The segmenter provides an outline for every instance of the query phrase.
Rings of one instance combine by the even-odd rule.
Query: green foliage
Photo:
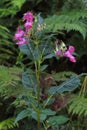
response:
[[[45,121],[48,116],[53,116],[57,113],[56,112],[49,109],[42,109],[40,112],[40,121],[41,123]],[[37,121],[38,121],[38,115],[36,111],[32,111],[31,116],[31,117]]]
[[[31,91],[37,87],[37,83],[35,73],[33,71],[29,70],[28,72],[24,72],[22,75],[22,82],[24,87],[29,89],[29,91]]]
[[[73,72],[69,71],[65,71],[61,72],[52,74],[52,77],[56,80],[54,81],[60,82],[68,80],[70,77],[70,76],[75,75],[77,75]]]
[[[51,94],[60,93],[60,94],[64,92],[67,92],[72,91],[78,87],[79,87],[80,83],[80,80],[78,76],[71,76],[70,79],[62,83],[58,86],[54,86],[49,89],[49,93]]]
[[[49,122],[52,126],[52,124],[55,125],[60,125],[65,123],[70,119],[66,117],[61,115],[62,116],[56,116],[48,118],[48,124]]]
[[[51,124],[50,126],[52,129],[52,126],[56,125],[60,125],[65,123],[69,120],[64,117],[58,115],[57,110],[61,109],[65,106],[67,102],[67,98],[64,99],[62,104],[61,102],[60,104],[61,99],[56,96],[57,95],[62,94],[65,92],[71,92],[76,89],[80,85],[81,81],[80,77],[83,75],[87,75],[86,74],[82,74],[78,76],[72,76],[67,80],[59,85],[53,86],[53,81],[52,80],[56,81],[54,83],[55,84],[57,84],[56,80],[54,80],[53,77],[47,78],[46,77],[41,75],[41,65],[45,59],[49,59],[53,57],[54,47],[53,41],[52,43],[51,41],[52,39],[50,38],[54,38],[54,34],[50,35],[48,32],[46,35],[47,28],[45,29],[43,21],[43,19],[38,15],[34,22],[34,26],[30,32],[29,35],[29,39],[28,41],[29,43],[19,46],[21,51],[28,56],[29,60],[33,61],[34,65],[34,69],[29,70],[24,72],[22,75],[22,83],[25,88],[29,88],[28,89],[32,96],[32,98],[30,98],[30,96],[25,94],[26,99],[29,99],[27,100],[26,101],[26,107],[27,109],[22,111],[22,112],[20,111],[16,119],[16,122],[21,120],[27,117],[37,123],[37,129],[40,130],[40,126],[45,125],[46,125],[46,121]],[[53,97],[54,96],[55,98],[55,102],[54,100],[53,104],[48,105],[49,99]],[[55,105],[55,112],[52,112],[51,109],[50,105]],[[41,83],[41,81],[40,79],[42,78],[45,77],[43,81],[45,83]],[[20,100],[24,97],[23,96],[22,94]],[[78,21],[78,17],[76,16],[77,17],[76,21]],[[73,21],[71,21],[72,23],[75,19],[74,17]],[[57,106],[59,102],[60,106]],[[79,16],[79,20],[80,18],[82,16]],[[50,78],[51,80],[52,82],[50,82]],[[44,104],[44,100],[46,100],[45,102]],[[86,16],[82,17],[85,18]],[[71,17],[70,21],[72,19]],[[70,14],[71,16],[71,11]],[[56,29],[55,32],[57,31]],[[48,97],[51,96],[50,98]],[[50,44],[50,48],[49,46]],[[52,31],[53,33],[53,30]],[[49,83],[46,83],[47,82]]]
[[[3,120],[5,121],[0,122],[0,130],[6,130],[16,127],[18,127],[18,123],[14,123],[15,118],[14,120],[14,118],[9,118],[7,119]]]
[[[58,14],[60,15],[54,15],[47,18],[46,17],[45,23],[46,21],[46,26],[47,30],[49,30],[51,32],[57,32],[61,30],[62,32],[62,30],[66,30],[67,32],[72,30],[77,31],[81,33],[84,39],[86,36],[87,28],[85,18],[87,18],[87,13],[86,11],[82,11],[74,10],[69,12]]]
[[[31,117],[37,121],[38,121],[38,116],[36,110],[35,112],[32,108],[28,108],[22,111],[18,114],[16,119],[15,122],[17,122],[25,118],[26,117],[32,118]],[[40,122],[42,122],[46,120],[47,116],[55,115],[56,113],[56,112],[49,109],[44,109],[40,110]]]
[[[8,98],[17,96],[21,94],[25,94],[24,93],[28,94],[30,93],[26,90],[25,89],[21,83],[20,80],[21,82],[22,74],[22,69],[17,67],[12,67],[8,68],[4,66],[0,66],[0,93],[3,98],[4,95],[4,98]]]
[[[81,0],[73,1],[75,0],[69,0],[65,1],[63,6],[63,1],[59,1],[53,0],[51,2],[46,0],[7,0],[3,0],[0,4],[0,34],[1,38],[0,41],[1,45],[0,50],[0,64],[11,65],[6,63],[10,59],[11,64],[17,55],[18,51],[14,45],[11,45],[14,43],[13,38],[14,30],[18,23],[16,17],[21,17],[22,13],[27,9],[32,8],[31,10],[45,12],[44,14],[48,17],[48,10],[51,10],[49,14],[56,14],[45,19],[46,25],[45,31],[43,31],[44,27],[43,19],[38,15],[36,20],[38,21],[34,25],[34,31],[31,31],[31,35],[29,40],[29,44],[25,44],[22,46],[20,46],[20,50],[29,58],[29,65],[30,69],[27,69],[21,64],[25,72],[20,68],[16,67],[8,68],[0,65],[0,91],[1,97],[4,97],[4,99],[10,98],[13,99],[8,107],[8,109],[15,105],[14,110],[17,116],[15,122],[22,121],[23,119],[24,126],[22,129],[20,125],[19,129],[28,130],[26,129],[32,130],[36,129],[36,124],[40,124],[43,130],[54,129],[52,130],[61,129],[65,129],[64,125],[68,125],[69,118],[65,108],[67,98],[61,97],[65,99],[60,100],[60,95],[69,93],[71,94],[78,86],[80,90],[81,80],[81,76],[82,75],[78,76],[72,72],[63,72],[52,74],[43,74],[45,69],[47,69],[48,65],[43,63],[44,62],[55,57],[53,40],[55,39],[54,35],[58,35],[60,32],[62,36],[64,29],[69,35],[71,31],[75,34],[82,35],[84,39],[87,34],[87,12],[85,6]],[[87,116],[87,105],[85,105],[87,101],[85,97],[75,95],[71,99],[69,103],[69,114],[75,114],[81,116]],[[3,128],[8,129],[15,127],[14,120],[13,118],[8,118],[0,123],[0,128],[3,129]],[[20,64],[22,59],[24,54],[20,53],[17,59]],[[54,111],[50,105],[59,106]],[[47,8],[43,9],[37,7],[42,7],[45,3]],[[27,8],[27,3],[30,2],[32,6]],[[43,30],[35,31],[39,29],[38,28]],[[42,78],[42,84],[40,78]],[[24,124],[27,120],[29,121]],[[72,36],[73,42],[74,38]],[[38,130],[40,129],[38,126]],[[66,115],[68,116],[61,116]],[[71,125],[70,128],[71,130]]]
[[[21,0],[23,1],[18,0],[20,1],[11,0],[13,1],[9,0],[4,0],[0,2],[0,38],[1,36],[0,43],[0,64],[8,65],[12,65],[11,64],[13,61],[13,65],[16,60],[15,55],[13,55],[18,53],[16,47],[15,49],[15,45],[12,43],[14,42],[13,39],[13,32],[11,32],[11,30],[13,27],[14,23],[16,19],[14,17],[14,22],[13,19],[14,15],[16,15],[16,14],[21,8],[21,7],[25,1]]]
[[[78,95],[73,95],[70,100],[69,103],[69,110],[68,108],[69,113],[72,113],[72,115],[77,114],[75,115],[86,117],[87,115],[87,108],[86,110],[87,104],[86,105],[87,100],[87,96],[86,98],[87,93],[86,89],[87,85],[87,75],[84,79],[84,80],[79,93]]]
[[[11,68],[3,67],[5,66],[0,66],[0,82],[1,80],[0,84],[2,87],[11,86],[9,85],[14,85],[15,80],[17,82],[19,80],[18,73],[22,70],[19,68],[14,68],[16,67]]]
[[[11,3],[15,9],[15,7],[19,7],[17,8],[20,9],[26,1],[27,0],[20,0],[22,1],[18,0],[12,0]]]
[[[64,0],[64,3],[62,7],[62,11],[65,11],[63,12],[67,11],[76,10],[74,9],[82,10],[86,10],[87,4],[86,6],[87,1],[85,0],[76,0],[78,1],[72,0]]]
[[[25,118],[26,117],[30,117],[31,113],[31,109],[27,108],[29,109],[26,109],[20,112],[17,116],[15,120],[16,123],[21,120]]]
[[[78,96],[74,95],[69,102],[69,110],[68,108],[69,113],[72,113],[73,115],[77,114],[75,115],[83,116],[87,116],[87,103],[86,105],[87,101],[87,98],[77,95]]]
[[[20,9],[26,0],[20,0],[22,1],[18,0],[11,0],[13,1],[9,0],[4,0],[0,2],[0,8],[1,6],[0,11],[0,17],[4,17],[8,15],[12,15],[12,16],[16,14]]]

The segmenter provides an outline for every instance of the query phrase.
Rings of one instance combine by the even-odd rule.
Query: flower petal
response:
[[[26,29],[26,31],[30,30],[32,27],[32,22],[28,22],[28,20],[24,25],[24,26]]]
[[[75,50],[74,46],[69,46],[69,47],[68,51],[72,54]]]
[[[24,20],[29,21],[27,22],[32,22],[34,18],[33,14],[30,12],[28,12],[24,14],[23,19]]]
[[[20,46],[20,45],[27,44],[27,40],[26,42],[25,38],[22,38],[19,42],[15,43]]]
[[[65,57],[70,58],[68,59],[72,62],[76,62],[76,61],[75,57],[71,54],[69,50],[65,52],[64,55]]]

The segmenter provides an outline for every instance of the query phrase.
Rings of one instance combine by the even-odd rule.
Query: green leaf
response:
[[[34,120],[38,121],[38,116],[36,112],[34,110],[31,115],[33,119],[36,119]],[[40,116],[40,122],[43,122],[46,118],[47,116],[46,115],[41,113]]]
[[[45,109],[41,110],[41,113],[45,114],[46,116],[55,115],[56,113],[57,112],[50,110],[52,109]]]
[[[55,56],[55,53],[50,53],[52,54],[49,54],[43,57],[45,59],[49,59]]]
[[[65,123],[70,119],[66,117],[61,115],[62,116],[55,116],[48,118],[47,122],[48,121],[51,125],[57,125],[55,124],[60,125],[61,125]]]
[[[30,60],[37,61],[40,57],[40,50],[36,47],[38,46],[33,45],[35,44],[33,43],[29,42],[31,43],[21,45],[20,47],[19,45],[20,50],[26,55],[27,55]]]
[[[41,71],[45,70],[48,66],[49,65],[42,65],[40,69]]]
[[[80,84],[80,79],[79,78],[75,76],[76,77],[72,76],[70,79],[64,82],[58,86],[54,86],[49,89],[48,92],[51,94],[55,94],[57,92],[61,94],[61,93],[66,92],[72,91],[77,88]]]
[[[19,45],[20,50],[25,54],[31,59],[35,58],[33,57],[33,53],[32,46],[31,48],[29,44],[24,44],[20,46]]]
[[[40,111],[39,110],[40,122],[44,122],[42,121],[46,120],[47,116],[55,115],[56,113],[56,112],[49,109],[44,109]],[[32,118],[36,120],[37,121],[38,121],[38,117],[37,112],[33,111],[31,114]]]
[[[35,73],[29,70],[29,72],[27,71],[22,74],[22,82],[25,88],[27,88],[31,91],[37,87],[37,83]]]
[[[30,117],[31,115],[31,109],[28,108],[28,109],[21,111],[17,116],[15,120],[15,123],[25,118],[26,117]]]
[[[38,25],[43,24],[43,19],[40,14],[40,12],[37,16],[37,21],[38,19],[37,23],[40,24]]]

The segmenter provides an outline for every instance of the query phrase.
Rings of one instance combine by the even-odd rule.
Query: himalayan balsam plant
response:
[[[75,50],[74,46],[71,45],[67,48],[65,44],[63,42],[59,43],[53,42],[55,38],[55,35],[51,32],[50,34],[46,29],[46,25],[43,20],[39,13],[36,17],[32,12],[28,12],[26,13],[25,13],[22,19],[24,24],[23,25],[18,27],[15,35],[14,38],[16,40],[16,44],[19,46],[20,50],[23,53],[28,57],[30,64],[29,68],[25,68],[21,78],[22,82],[22,84],[29,93],[30,94],[27,94],[21,95],[20,101],[24,95],[26,103],[26,104],[22,111],[18,114],[16,119],[15,122],[17,122],[25,118],[28,118],[30,122],[34,122],[32,126],[30,126],[30,130],[32,129],[43,130],[53,129],[60,126],[61,125],[66,123],[69,121],[69,117],[67,117],[63,115],[59,115],[59,108],[58,106],[61,101],[61,103],[63,108],[63,106],[62,101],[67,100],[66,96],[65,98],[63,97],[64,100],[62,100],[60,95],[65,92],[69,92],[75,89],[79,84],[79,79],[75,77],[70,77],[70,79],[59,85],[57,83],[55,79],[52,75],[47,73],[46,70],[49,66],[43,62],[54,57],[58,59],[62,57],[68,58],[70,62],[76,62],[76,59],[73,54]],[[59,99],[58,97],[59,94]]]

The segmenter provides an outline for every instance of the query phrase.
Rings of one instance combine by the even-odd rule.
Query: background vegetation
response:
[[[0,116],[0,129],[3,130],[9,130],[7,129],[18,130],[23,129],[28,130],[35,129],[34,124],[35,126],[35,122],[29,122],[29,119],[25,118],[21,121],[18,123],[14,123],[15,117],[22,109],[26,107],[26,99],[23,97],[18,96],[24,94],[24,93],[28,94],[28,93],[23,87],[20,83],[20,80],[24,66],[29,66],[27,57],[23,55],[15,44],[14,37],[15,32],[18,25],[21,24],[21,17],[22,19],[24,13],[28,11],[32,11],[35,14],[41,13],[41,15],[44,19],[45,23],[47,24],[46,28],[49,33],[50,33],[54,32],[56,36],[57,39],[62,40],[66,43],[67,47],[69,44],[74,45],[76,49],[76,53],[77,61],[75,64],[71,63],[67,60],[62,58],[58,61],[54,58],[52,60],[48,60],[46,61],[49,65],[49,67],[47,71],[52,74],[54,74],[55,72],[59,73],[56,75],[52,75],[58,83],[64,81],[66,81],[73,73],[73,75],[77,75],[83,73],[87,73],[87,1],[85,0],[51,0],[3,0],[1,1],[0,2],[0,111],[1,109]],[[87,85],[87,77],[84,76],[81,78],[81,82],[78,89],[75,91],[71,93],[72,98],[70,98],[69,102],[65,101],[64,100],[65,106],[63,103],[62,98],[58,99],[59,106],[57,106],[59,111],[59,112],[63,113],[69,117],[70,121],[59,127],[55,126],[56,127],[52,129],[54,130],[86,130],[87,128],[87,93],[86,89]],[[33,128],[29,128],[31,123]],[[56,106],[56,103],[54,103],[54,106]]]

